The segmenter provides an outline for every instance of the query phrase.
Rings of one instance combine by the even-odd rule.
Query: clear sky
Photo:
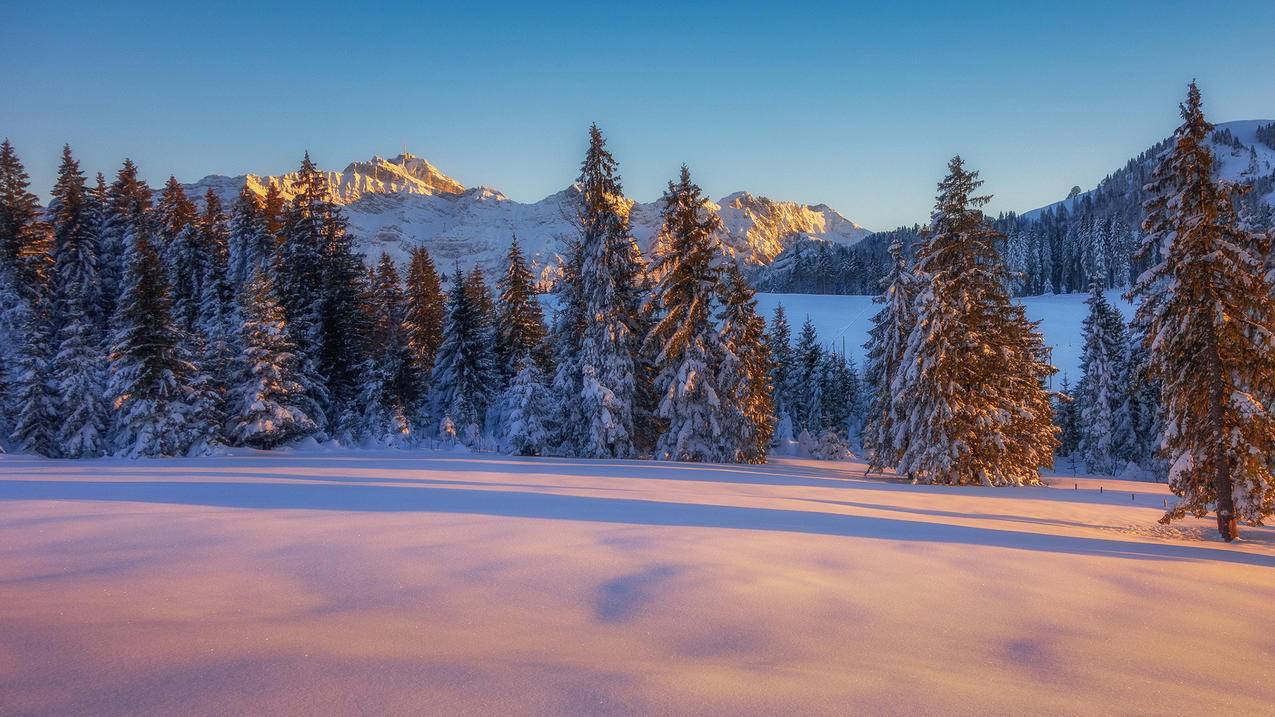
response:
[[[47,196],[62,143],[69,141],[86,170],[113,173],[125,155],[133,158],[153,185],[172,175],[189,182],[208,174],[277,173],[294,168],[306,148],[322,166],[339,169],[352,160],[395,155],[405,145],[466,185],[487,184],[520,201],[534,201],[566,186],[575,175],[589,121],[598,121],[620,163],[627,193],[645,202],[655,198],[683,161],[713,198],[742,189],[776,198],[826,203],[872,229],[924,220],[947,158],[958,152],[985,176],[996,210],[1027,210],[1060,198],[1076,183],[1086,188],[1177,126],[1176,107],[1190,78],[1198,78],[1211,120],[1275,118],[1275,2],[883,2],[577,3],[237,3],[13,3],[0,8],[0,134],[12,138],[41,196]]]

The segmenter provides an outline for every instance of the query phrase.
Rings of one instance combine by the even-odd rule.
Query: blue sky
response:
[[[293,168],[306,148],[325,168],[409,148],[467,185],[488,184],[521,201],[534,201],[567,185],[575,175],[589,121],[600,123],[618,159],[629,195],[644,201],[655,198],[683,161],[713,198],[742,188],[777,198],[824,203],[877,230],[925,219],[947,158],[958,152],[985,177],[996,210],[1030,209],[1061,197],[1074,183],[1087,187],[1177,126],[1176,107],[1190,78],[1198,78],[1212,120],[1275,118],[1275,2],[1191,2],[706,3],[688,7],[650,3],[384,3],[374,10],[350,2],[162,4],[7,3],[0,25],[0,76],[4,76],[0,134],[12,138],[42,196],[47,196],[62,142],[70,142],[87,170],[113,173],[124,156],[132,156],[152,185],[172,174],[187,182],[212,173],[276,173]]]

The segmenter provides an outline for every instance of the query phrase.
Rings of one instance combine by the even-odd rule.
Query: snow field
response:
[[[386,451],[236,452],[204,459],[56,461],[0,456],[0,713],[29,715],[444,714],[1174,714],[1203,705],[1240,714],[1264,714],[1275,699],[1275,659],[1269,628],[1275,613],[1275,530],[1249,529],[1243,542],[1228,547],[1215,539],[1206,520],[1159,527],[1164,485],[1060,476],[1052,488],[998,489],[914,486],[864,474],[863,465],[782,459],[764,467],[513,458],[492,455]]]

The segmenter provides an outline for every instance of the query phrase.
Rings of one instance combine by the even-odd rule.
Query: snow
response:
[[[783,303],[790,322],[799,325],[809,315],[821,338],[829,347],[839,351],[843,348],[862,367],[872,316],[881,308],[870,296],[785,294],[760,293],[758,297],[758,311],[769,321],[777,304]],[[1029,319],[1039,321],[1046,345],[1052,349],[1051,360],[1060,372],[1053,377],[1055,389],[1065,371],[1073,385],[1079,380],[1083,344],[1082,325],[1088,310],[1084,302],[1088,294],[1047,295],[1017,298],[1024,306]],[[1109,303],[1118,308],[1127,320],[1133,319],[1134,306],[1123,298],[1123,290],[1110,290],[1104,293]]]
[[[29,715],[548,714],[1058,714],[1177,713],[1202,705],[1234,714],[1266,714],[1275,700],[1275,662],[1269,628],[1275,603],[1275,529],[1249,529],[1237,545],[1221,544],[1206,520],[1158,526],[1165,485],[1060,476],[1050,488],[997,489],[915,486],[864,476],[862,464],[781,459],[766,467],[512,458],[481,454],[340,451],[264,453],[240,450],[205,459],[52,461],[9,455],[0,463],[0,713]]]
[[[534,203],[519,203],[486,186],[466,188],[422,158],[405,153],[392,159],[375,158],[349,164],[343,172],[325,171],[335,201],[343,205],[358,250],[373,260],[384,250],[402,264],[413,246],[425,245],[442,271],[451,271],[454,264],[466,269],[477,263],[494,276],[502,270],[504,257],[515,234],[531,260],[535,274],[550,279],[556,269],[563,238],[577,235],[573,186]],[[759,265],[768,263],[801,236],[810,236],[845,245],[857,243],[871,232],[823,204],[813,206],[736,192],[709,206],[721,216],[725,228],[724,243],[744,264]],[[296,173],[276,177],[251,174],[234,177],[212,175],[184,187],[189,197],[202,197],[210,187],[228,207],[245,184],[262,196],[271,183],[281,186],[285,199]],[[630,210],[633,234],[647,254],[661,224],[660,201],[634,204]]]

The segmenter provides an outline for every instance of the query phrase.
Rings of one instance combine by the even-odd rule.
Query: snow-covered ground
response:
[[[1275,701],[1275,530],[1250,528],[1243,543],[1222,545],[1204,520],[1157,526],[1167,492],[1160,484],[1060,477],[1052,488],[1000,489],[910,486],[864,475],[861,464],[781,460],[764,467],[514,458],[440,453],[347,451],[327,453],[251,453],[204,459],[71,462],[0,456],[0,713],[28,715],[531,714],[1179,714],[1189,711],[1268,714]]]
[[[800,294],[758,294],[758,308],[769,321],[776,305],[783,303],[795,338],[807,315],[811,318],[822,340],[838,351],[844,346],[847,354],[862,368],[864,354],[863,345],[867,340],[872,318],[880,308],[870,296],[811,295]],[[1030,319],[1038,321],[1047,346],[1052,348],[1051,359],[1060,372],[1053,377],[1055,389],[1065,373],[1073,386],[1080,378],[1080,359],[1083,346],[1082,325],[1088,310],[1085,302],[1087,294],[1047,295],[1020,298]],[[1132,319],[1134,306],[1123,298],[1121,289],[1105,292],[1107,300],[1120,309],[1127,319]]]

